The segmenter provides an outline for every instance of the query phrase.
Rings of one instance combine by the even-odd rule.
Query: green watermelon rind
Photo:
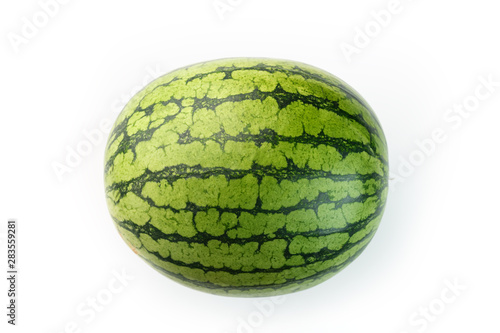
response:
[[[179,69],[158,78],[133,97],[118,117],[109,136],[105,157],[105,183],[108,208],[119,232],[132,249],[158,271],[183,285],[213,294],[246,297],[280,295],[309,288],[330,278],[349,264],[365,249],[377,229],[385,207],[388,185],[388,157],[386,139],[377,117],[364,99],[343,81],[321,69],[293,61],[262,58],[231,58],[196,64]]]

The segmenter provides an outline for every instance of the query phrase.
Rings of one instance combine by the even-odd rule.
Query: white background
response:
[[[376,22],[372,13],[387,9],[391,1],[266,1],[262,0],[130,1],[63,0],[46,21],[39,1],[3,1],[0,5],[1,180],[0,199],[1,272],[6,272],[5,227],[8,218],[18,219],[19,243],[18,326],[6,325],[7,284],[3,277],[0,284],[1,331],[54,333],[71,332],[385,332],[499,332],[499,198],[498,158],[500,86],[491,88],[492,92],[477,103],[476,90],[487,93],[481,78],[500,82],[499,13],[492,0],[460,1],[400,0],[398,10],[384,27]],[[160,275],[129,250],[116,232],[105,206],[103,182],[104,139],[89,146],[92,151],[58,177],[53,165],[66,164],[69,152],[85,145],[85,133],[100,131],[100,123],[114,120],[121,100],[160,74],[200,61],[233,56],[277,57],[301,61],[327,70],[349,83],[370,103],[380,119],[388,139],[393,186],[379,231],[365,252],[345,270],[317,287],[278,299],[248,299],[213,296],[185,288]],[[439,128],[447,138],[424,155],[417,142],[428,141]],[[447,110],[469,102],[467,117],[458,119]],[[87,303],[96,296],[107,303],[95,312]],[[121,287],[113,278],[123,271],[132,278]],[[348,58],[341,49],[348,44],[359,48]],[[213,4],[231,6],[224,12],[218,12]],[[367,41],[358,32],[370,28]],[[450,282],[466,289],[449,290]],[[35,20],[37,32],[25,27]],[[428,319],[419,313],[430,307]],[[108,299],[110,282],[115,293]],[[419,164],[409,170],[407,163]]]

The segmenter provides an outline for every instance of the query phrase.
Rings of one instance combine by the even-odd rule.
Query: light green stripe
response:
[[[222,271],[212,271],[204,272],[202,269],[180,266],[161,260],[143,248],[139,250],[141,256],[148,261],[166,270],[175,274],[179,274],[191,280],[202,282],[207,282],[221,286],[232,286],[236,288],[241,287],[248,286],[269,285],[273,284],[277,285],[287,282],[287,280],[299,280],[311,277],[322,271],[342,264],[366,245],[372,239],[369,237],[338,256],[334,258],[314,263],[304,266],[294,267],[278,272],[253,272],[233,274]],[[222,244],[214,243],[209,251],[229,251],[230,248],[221,247]],[[263,260],[261,264],[266,267],[273,265],[273,262],[269,260]],[[245,266],[246,260],[244,256],[244,252],[242,252],[241,261],[242,270]],[[254,248],[244,249],[251,252]],[[220,262],[219,265],[224,265]]]
[[[148,169],[153,172],[161,171],[166,168],[181,164],[192,166],[199,165],[204,168],[212,168],[219,167],[237,170],[250,170],[254,162],[262,166],[271,166],[278,169],[282,169],[288,167],[287,158],[300,168],[307,168],[329,172],[334,175],[340,175],[359,174],[363,175],[376,173],[382,176],[386,173],[383,162],[365,152],[351,153],[344,158],[334,147],[322,145],[315,147],[311,144],[280,142],[274,147],[269,143],[265,143],[258,147],[252,142],[241,142],[229,141],[225,143],[224,149],[216,142],[209,139],[206,143],[196,142],[185,144],[178,144],[179,135],[173,132],[168,132],[160,139],[154,138],[147,142],[140,142],[135,148],[135,155],[131,150],[117,155],[106,177],[106,186],[116,183],[129,181],[141,175]]]
[[[286,213],[259,213],[253,214],[246,212],[242,212],[238,215],[230,212],[221,212],[216,208],[211,208],[206,212],[197,212],[193,221],[193,212],[186,210],[175,211],[169,208],[152,207],[133,193],[129,193],[110,209],[113,217],[118,221],[129,221],[141,227],[148,222],[166,235],[178,234],[184,237],[193,237],[200,231],[216,237],[226,234],[231,239],[245,239],[253,236],[264,235],[274,238],[277,231],[284,228],[286,232],[295,233],[301,233],[319,230],[340,229],[361,221],[376,213],[381,201],[376,195],[368,198],[362,203],[346,203],[337,208],[335,204],[321,204],[316,211],[312,209],[299,209]]]

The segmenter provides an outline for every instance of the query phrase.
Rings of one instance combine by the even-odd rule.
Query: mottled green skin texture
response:
[[[130,247],[157,270],[183,285],[214,294],[236,296],[271,296],[303,290],[328,279],[353,261],[366,247],[378,227],[386,202],[388,175],[386,140],[378,121],[369,106],[353,89],[331,74],[305,64],[282,60],[236,58],[201,63],[174,71],[156,80],[131,99],[118,118],[110,135],[105,155],[105,183],[108,207],[118,230]]]

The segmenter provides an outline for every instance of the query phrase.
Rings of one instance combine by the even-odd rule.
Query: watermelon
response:
[[[105,193],[110,214],[119,233],[132,250],[159,272],[186,286],[212,294],[244,297],[273,296],[299,291],[321,283],[347,266],[366,248],[377,229],[384,210],[388,187],[388,165],[387,144],[380,124],[367,102],[354,90],[338,78],[316,67],[292,61],[262,58],[234,58],[204,62],[173,71],[153,81],[131,99],[118,117],[110,133],[105,154]]]

